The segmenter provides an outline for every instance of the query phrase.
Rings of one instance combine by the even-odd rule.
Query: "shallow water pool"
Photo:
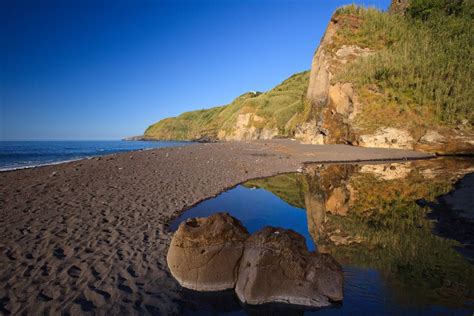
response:
[[[171,223],[170,228],[175,231],[180,223],[190,217],[202,217],[224,211],[239,219],[251,233],[267,226],[276,226],[294,230],[304,236],[309,249],[329,253],[344,267],[345,282],[343,303],[318,310],[304,310],[296,307],[281,305],[247,306],[239,303],[232,291],[217,293],[199,293],[185,290],[181,304],[183,314],[205,314],[240,315],[244,314],[367,315],[471,315],[474,311],[474,267],[469,260],[472,247],[473,222],[469,207],[473,203],[470,195],[455,193],[471,188],[474,169],[474,161],[470,159],[437,159],[402,163],[366,165],[308,165],[303,174],[287,174],[269,178],[253,180],[227,191],[212,199],[204,201],[187,211]]]

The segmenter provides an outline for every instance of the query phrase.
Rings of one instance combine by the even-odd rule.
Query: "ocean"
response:
[[[121,141],[116,141],[0,141],[0,171],[12,170],[32,167],[53,164],[99,156],[116,153],[166,147],[184,146],[192,143],[190,142],[162,141]]]

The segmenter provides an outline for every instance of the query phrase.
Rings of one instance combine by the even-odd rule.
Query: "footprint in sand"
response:
[[[130,294],[134,291],[128,286],[123,284],[119,284],[118,287],[118,289],[129,294]]]
[[[55,248],[53,252],[53,255],[57,258],[63,260],[66,256],[64,252],[64,249],[60,248]]]
[[[53,298],[44,293],[44,291],[41,291],[38,295],[38,299],[43,302],[47,302],[52,300]]]
[[[7,296],[0,298],[0,312],[6,315],[7,315],[11,314],[10,310],[8,310],[6,306],[9,302],[10,300],[11,299]]]
[[[49,265],[45,264],[41,267],[42,272],[42,276],[49,276],[50,271],[51,269],[47,266]]]
[[[5,254],[9,259],[13,261],[16,260],[16,257],[14,253],[9,248],[5,253]]]
[[[101,279],[100,274],[99,270],[98,272],[94,267],[91,267],[91,272],[94,277],[96,280],[100,280]]]
[[[93,302],[88,300],[83,297],[79,297],[74,300],[74,303],[80,305],[82,311],[87,312],[93,311],[96,307],[93,303]]]
[[[107,292],[99,289],[95,287],[91,286],[90,289],[99,294],[106,300],[107,300],[111,298],[111,295]]]
[[[80,277],[81,273],[81,269],[78,267],[74,265],[70,268],[69,268],[67,272],[69,276],[74,277],[72,278],[76,278]]]
[[[137,276],[138,278],[138,275],[135,270],[134,270],[132,266],[129,266],[127,269],[127,271],[131,276],[136,278]]]
[[[34,268],[34,265],[28,265],[26,270],[24,271],[23,276],[25,277],[29,277],[31,276],[31,272]]]

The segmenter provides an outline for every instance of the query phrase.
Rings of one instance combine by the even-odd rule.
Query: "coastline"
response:
[[[8,166],[4,166],[0,165],[0,173],[4,172],[36,168],[45,166],[62,164],[77,161],[93,159],[93,158],[124,153],[157,149],[162,147],[146,147],[144,148],[130,149],[126,149],[103,153],[100,153],[110,149],[102,149],[95,153],[91,153],[87,155],[79,155],[75,157],[69,159],[49,161],[34,161],[36,162],[28,161],[32,164],[25,164],[23,165],[21,161],[17,166],[12,165]],[[165,147],[172,147],[185,146],[190,144],[193,142],[183,141],[164,141],[158,140],[155,142],[163,144],[170,143],[174,145],[168,146],[162,146]],[[152,142],[154,141],[142,140],[120,140],[120,142]],[[51,143],[60,142],[69,142],[67,141],[38,141],[40,142],[47,142]],[[84,143],[89,142],[97,142],[95,141],[80,141],[70,141],[73,142],[80,142]],[[51,153],[52,156],[56,153]],[[33,143],[37,142],[37,141],[33,141]],[[30,141],[24,141],[27,142],[32,142]],[[35,153],[31,153],[32,155]]]
[[[57,165],[73,162],[77,161],[90,159],[94,157],[83,157],[85,158],[80,158],[67,160],[54,162],[47,162],[43,164],[30,165],[15,167],[11,167],[1,168],[0,166],[0,173],[5,172],[22,170],[27,169],[31,169],[48,166]]]
[[[181,289],[168,271],[165,258],[171,237],[168,227],[170,221],[187,209],[200,202],[248,180],[289,172],[296,172],[308,162],[330,163],[343,162],[386,161],[431,158],[429,154],[401,150],[364,148],[341,145],[304,145],[287,140],[258,141],[192,144],[188,146],[143,150],[107,155],[58,164],[0,173],[0,186],[3,196],[0,200],[0,224],[2,228],[0,251],[0,275],[4,282],[0,288],[1,308],[14,313],[68,312],[75,313],[90,311],[98,313],[146,313],[177,314]]]

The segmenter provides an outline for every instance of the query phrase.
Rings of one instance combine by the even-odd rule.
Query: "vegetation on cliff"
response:
[[[308,166],[309,172],[304,174],[291,174],[246,182],[250,186],[257,186],[270,191],[288,203],[306,209],[308,221],[308,228],[320,251],[328,252],[343,264],[361,268],[376,269],[391,286],[397,299],[404,303],[410,302],[410,298],[415,294],[426,302],[449,306],[463,306],[471,297],[470,289],[474,283],[473,266],[456,251],[464,247],[457,240],[443,238],[433,233],[433,229],[439,222],[427,218],[431,210],[428,206],[420,206],[416,203],[421,197],[425,201],[436,201],[437,197],[452,190],[454,181],[470,171],[471,162],[467,159],[449,160],[438,159],[401,164],[356,166],[352,165],[344,165]],[[338,212],[333,208],[345,205],[346,212]],[[337,242],[335,237],[343,237],[339,240],[359,240],[355,242]],[[342,191],[348,195],[335,194]]]
[[[368,111],[375,107],[376,112],[381,113],[390,108],[398,110],[401,117],[410,112],[415,116],[421,116],[427,123],[446,125],[458,124],[464,120],[473,121],[472,100],[474,96],[473,84],[474,70],[472,63],[474,52],[474,23],[472,23],[474,14],[474,1],[423,0],[411,0],[404,15],[386,13],[373,9],[366,9],[355,6],[349,6],[339,9],[335,14],[350,16],[359,20],[356,26],[342,28],[338,34],[338,41],[347,45],[356,45],[376,51],[366,58],[359,58],[347,67],[332,81],[348,81],[356,84]],[[393,120],[393,115],[384,119],[382,114],[382,124],[390,124],[386,120]],[[378,94],[372,90],[384,91]]]
[[[474,149],[474,113],[472,109],[474,68],[472,62],[474,38],[473,33],[474,2],[463,0],[405,0],[392,2],[398,5],[391,13],[353,5],[342,7],[336,11],[313,59],[311,73],[303,72],[294,75],[270,91],[263,93],[247,93],[237,98],[231,104],[206,110],[187,112],[177,117],[165,119],[149,127],[144,136],[148,139],[166,139],[191,140],[203,137],[208,139],[235,140],[283,137],[295,137],[304,142],[320,144],[341,143],[372,147],[387,147],[413,149],[441,153],[471,153]]]
[[[309,72],[305,71],[293,75],[274,88],[264,93],[256,92],[248,92],[238,97],[230,104],[209,109],[187,112],[176,117],[164,119],[150,126],[145,132],[144,138],[187,140],[192,140],[204,136],[219,138],[231,137],[240,115],[253,114],[252,118],[243,123],[246,128],[253,127],[256,131],[266,129],[273,129],[281,136],[287,136],[291,134],[304,109],[304,98],[308,85],[308,78]]]
[[[295,207],[303,209],[305,208],[304,199],[302,192],[301,185],[300,174],[283,174],[268,178],[264,178],[252,180],[248,181],[243,184],[245,187],[252,188],[254,187],[264,189],[271,192],[287,203]]]

